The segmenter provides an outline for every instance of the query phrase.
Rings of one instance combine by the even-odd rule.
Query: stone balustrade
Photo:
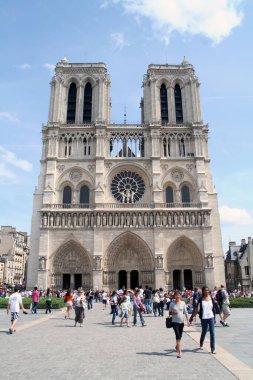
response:
[[[156,227],[165,228],[178,228],[201,227],[206,227],[210,226],[210,209],[202,210],[201,211],[185,210],[173,210],[154,211],[150,210],[126,211],[95,211],[89,210],[80,212],[67,210],[62,211],[58,210],[50,211],[41,211],[41,228],[54,228],[58,229],[65,228],[81,229],[96,228],[152,228]]]
[[[143,209],[176,208],[178,209],[183,208],[202,208],[203,204],[200,202],[184,202],[186,203],[178,202],[171,203],[116,203],[107,203],[87,204],[43,204],[43,210],[54,209],[89,209],[94,210],[94,209],[98,210],[103,209]]]

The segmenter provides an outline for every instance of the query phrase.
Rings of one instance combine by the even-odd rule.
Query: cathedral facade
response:
[[[210,287],[224,282],[224,266],[217,198],[210,172],[210,160],[208,154],[208,126],[202,123],[199,93],[199,83],[192,65],[185,60],[180,65],[150,65],[143,80],[143,97],[141,101],[141,124],[116,124],[110,122],[110,80],[105,63],[68,63],[66,58],[56,64],[55,75],[52,80],[48,123],[42,126],[42,151],[40,175],[34,197],[30,251],[27,285],[32,288],[35,284],[42,288],[82,288],[115,289],[124,286],[133,288],[141,284],[156,287],[188,289],[206,284]]]

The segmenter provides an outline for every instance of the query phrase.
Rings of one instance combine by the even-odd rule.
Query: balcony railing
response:
[[[186,208],[201,208],[205,206],[200,202],[184,202],[186,203],[178,202],[174,202],[172,203],[111,203],[83,204],[44,204],[42,209],[88,209],[92,210],[97,209],[164,209],[171,208],[175,209]]]

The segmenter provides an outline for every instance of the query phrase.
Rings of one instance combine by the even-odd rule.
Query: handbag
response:
[[[172,316],[168,316],[170,317],[167,317],[165,321],[166,325],[166,328],[172,328]]]
[[[140,310],[143,314],[145,311],[145,307],[142,303],[140,304],[139,305]]]

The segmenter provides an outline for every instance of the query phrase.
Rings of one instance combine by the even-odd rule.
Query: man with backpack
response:
[[[224,286],[225,285],[221,285],[219,290],[217,291],[216,295],[216,299],[218,303],[220,310],[220,323],[221,323],[223,327],[229,327],[229,326],[226,321],[226,320],[231,314],[230,308],[229,305],[230,305],[229,298],[228,294]]]

